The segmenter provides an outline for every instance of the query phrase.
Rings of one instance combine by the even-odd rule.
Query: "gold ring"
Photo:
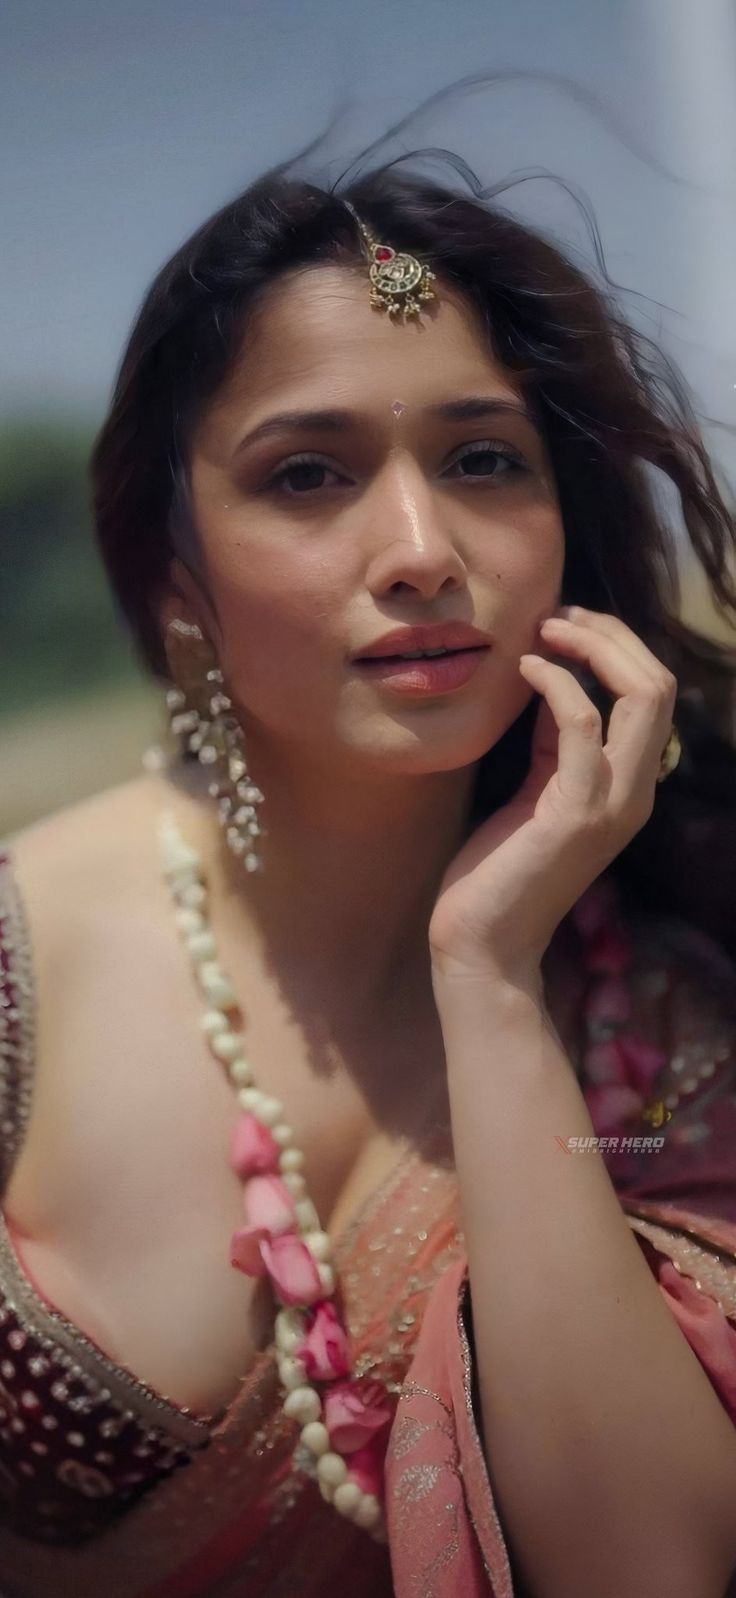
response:
[[[681,742],[676,727],[673,723],[667,743],[661,757],[659,772],[656,779],[658,783],[666,779],[679,763],[682,751]]]

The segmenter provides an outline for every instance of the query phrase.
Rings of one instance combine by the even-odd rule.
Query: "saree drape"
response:
[[[336,1244],[336,1262],[358,1374],[373,1375],[392,1389],[397,1399],[385,1468],[389,1542],[380,1546],[339,1516],[323,1499],[297,1450],[298,1425],[283,1418],[273,1345],[261,1353],[206,1448],[140,1500],[103,1534],[78,1547],[48,1547],[12,1533],[0,1510],[0,1592],[7,1598],[203,1598],[324,1598],[346,1588],[356,1598],[521,1598],[482,1447],[473,1393],[469,1287],[449,1129],[437,1127],[422,1149],[407,1148],[392,1175]],[[604,1154],[612,1183],[669,1310],[734,1424],[736,1412],[736,971],[715,944],[673,918],[642,919],[630,927],[637,956],[631,976],[636,1030],[664,1049],[675,1077],[712,1058],[717,1067],[660,1133],[664,1143],[655,1155]],[[0,1483],[10,1466],[0,1447]]]

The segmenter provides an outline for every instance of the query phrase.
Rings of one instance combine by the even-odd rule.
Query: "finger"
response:
[[[632,794],[647,793],[649,782],[655,783],[663,749],[671,726],[677,687],[675,677],[643,646],[647,659],[646,671],[622,646],[619,633],[616,638],[597,626],[584,628],[571,623],[550,629],[551,643],[586,661],[594,673],[616,698],[609,717],[604,751],[613,774],[610,802],[617,807],[628,806]],[[615,623],[617,618],[600,618]],[[632,639],[636,636],[624,627]]]
[[[640,640],[636,640],[641,646],[642,654],[626,646],[622,636],[603,626],[605,618],[600,618],[595,625],[586,625],[570,619],[551,617],[541,625],[540,632],[545,642],[549,641],[555,649],[559,648],[589,663],[604,684],[614,694],[628,691],[642,681],[642,674],[655,682],[655,660]],[[627,629],[632,640],[635,636]],[[610,672],[606,676],[607,664]]]
[[[677,691],[677,679],[643,644],[644,655],[643,668],[638,657],[625,647],[621,635],[595,627],[586,628],[560,618],[550,618],[540,629],[553,646],[570,652],[588,663],[595,674],[614,696],[641,691],[658,693],[673,709]],[[625,628],[625,632],[634,642],[641,643],[629,629]],[[616,618],[600,618],[614,622]]]
[[[532,759],[540,758],[555,768],[560,791],[574,806],[590,806],[599,801],[610,780],[602,756],[602,724],[600,714],[580,685],[568,670],[538,656],[526,654],[520,658],[520,671],[543,696],[532,741]]]
[[[621,811],[628,807],[632,799],[641,798],[642,804],[651,802],[662,757],[672,724],[672,706],[670,700],[663,701],[656,689],[650,698],[630,695],[616,701],[609,717],[605,752],[613,774],[610,797],[612,806]]]
[[[617,641],[638,661],[652,672],[655,680],[659,680],[662,674],[669,675],[667,669],[642,640],[622,619],[607,613],[598,613],[577,605],[567,606],[568,619],[574,624],[583,628],[590,628]]]

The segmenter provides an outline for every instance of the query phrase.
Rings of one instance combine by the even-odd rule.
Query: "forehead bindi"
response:
[[[368,284],[342,271],[324,267],[297,282],[275,286],[248,329],[235,369],[211,409],[216,426],[225,424],[227,457],[288,434],[326,433],[364,428],[379,424],[380,414],[402,430],[433,410],[437,419],[442,405],[426,406],[426,394],[439,368],[443,371],[445,394],[494,393],[496,400],[507,399],[509,412],[525,410],[512,376],[501,368],[483,342],[472,314],[453,294],[442,304],[442,316],[420,331],[416,326],[397,326],[368,303]],[[406,374],[408,361],[420,397],[410,403],[398,385]],[[478,420],[478,410],[456,420]]]

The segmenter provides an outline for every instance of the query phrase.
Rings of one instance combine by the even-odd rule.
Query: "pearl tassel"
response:
[[[303,1241],[314,1257],[325,1298],[333,1297],[335,1286],[330,1240],[309,1197],[302,1171],[305,1156],[293,1143],[293,1131],[285,1120],[282,1102],[255,1088],[252,1067],[245,1055],[245,1038],[231,1027],[226,1011],[237,1006],[237,995],[218,961],[215,940],[206,916],[206,891],[199,854],[184,840],[172,812],[163,813],[159,830],[164,875],[176,904],[175,923],[188,952],[206,1005],[199,1025],[214,1056],[225,1065],[240,1108],[255,1116],[271,1133],[279,1147],[279,1176],[294,1198],[297,1227]],[[328,1431],[322,1420],[322,1400],[316,1388],[308,1381],[304,1364],[294,1355],[306,1332],[307,1320],[299,1308],[281,1307],[276,1314],[275,1329],[279,1375],[284,1392],[283,1413],[301,1423],[301,1443],[312,1456],[322,1498],[380,1542],[387,1541],[382,1503],[350,1477],[347,1461],[331,1445]]]

